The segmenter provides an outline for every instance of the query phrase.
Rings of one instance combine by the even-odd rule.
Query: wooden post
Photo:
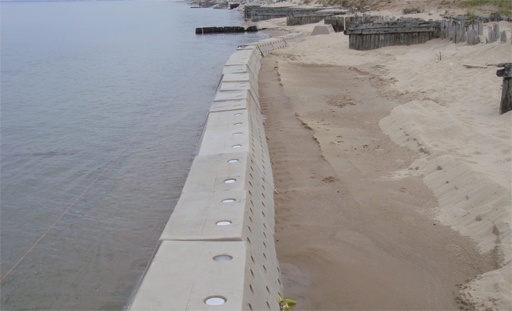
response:
[[[441,21],[440,24],[440,37],[441,39],[445,39],[444,30],[444,25],[445,21]]]
[[[474,24],[472,25],[474,34],[473,43],[471,44],[475,45],[479,43],[480,43],[479,28],[479,24]]]
[[[458,21],[456,21],[454,27],[455,25],[454,32],[454,43],[459,43],[460,41],[460,22]]]
[[[488,26],[488,39],[489,43],[491,43],[495,41],[496,41],[495,34],[494,30],[493,30],[492,26]]]
[[[466,22],[465,18],[462,18],[460,22],[459,29],[459,42],[466,42],[467,38],[467,33]]]
[[[497,41],[500,37],[500,30],[499,23],[498,25],[497,23],[493,25],[494,35],[495,41]]]
[[[506,113],[512,110],[512,63],[502,63],[497,65],[497,67],[502,67],[505,69],[501,69],[496,72],[498,77],[503,77],[502,91],[502,95],[500,105],[499,113],[502,114]]]
[[[506,32],[504,31],[501,32],[501,36],[500,39],[501,37],[501,42],[502,42],[506,43],[507,41],[507,39]]]
[[[472,24],[468,26],[468,37],[467,41],[469,45],[474,45],[479,43],[478,29],[474,29],[476,28],[476,24]]]
[[[478,21],[478,34],[479,36],[483,35],[484,29],[484,23],[482,21]]]

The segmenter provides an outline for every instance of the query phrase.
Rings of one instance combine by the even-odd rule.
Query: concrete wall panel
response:
[[[253,88],[255,93],[257,94],[258,92],[258,83],[257,78],[253,77],[250,73],[244,72],[246,73],[227,73],[222,76],[219,84],[225,82],[249,82]]]
[[[231,66],[224,66],[222,72],[223,75],[230,74],[246,74],[251,78],[247,80],[256,91],[257,89],[258,73],[256,72],[247,65],[233,65]],[[221,83],[223,79],[221,77],[220,81]],[[244,82],[242,81],[233,81],[236,82]]]
[[[252,88],[250,82],[221,82],[220,86],[218,90],[218,91],[222,92],[225,91],[242,90],[240,89],[251,90]],[[257,94],[253,94],[256,96],[257,96]]]
[[[287,43],[292,42],[300,42],[305,40],[305,36],[299,33],[292,33],[282,36],[282,37]]]
[[[218,241],[222,240],[231,241],[242,240],[243,236],[242,232],[245,213],[246,199],[246,191],[226,191],[224,192],[207,192],[201,193],[183,192],[175,209],[160,238],[161,240]]]
[[[283,48],[287,46],[286,41],[282,38],[272,38],[272,44],[274,48],[274,49],[278,49]]]
[[[227,101],[236,100],[247,99],[252,96],[253,97],[257,97],[249,86],[249,88],[244,88],[244,85],[250,84],[247,82],[222,82],[220,86],[219,91],[216,93],[214,101]],[[224,84],[225,90],[221,90]]]
[[[240,289],[244,287],[246,274],[247,259],[245,242],[241,242],[163,241],[158,250],[131,305],[130,310],[242,310],[244,297],[240,293]],[[223,297],[226,301],[223,305],[211,306],[206,303],[209,297]],[[226,257],[215,257],[220,255]]]
[[[258,80],[258,75],[260,68],[260,62],[258,61],[255,63],[243,64],[225,65],[223,69],[223,74],[232,73],[245,73],[243,72],[249,73],[254,82]]]
[[[252,215],[256,214],[260,216],[264,217],[265,226],[273,233],[274,223],[274,209],[272,180],[266,177],[272,173],[270,171],[266,171],[256,164],[254,157],[246,153],[236,153],[232,154],[222,154],[199,156],[195,159],[183,190],[183,193],[190,193],[221,192],[237,190],[243,190],[247,191],[247,201],[246,212],[250,211]],[[177,205],[181,206],[181,202]]]
[[[260,64],[261,54],[257,48],[258,47],[251,47],[250,49],[246,48],[238,48],[235,53],[233,53],[224,66],[241,65],[247,65],[253,73],[258,73],[260,68]]]
[[[231,65],[242,64],[246,64],[250,65],[255,64],[260,60],[261,56],[258,52],[257,48],[256,48],[252,46],[245,46],[240,48],[238,48],[230,57],[226,63],[227,66]]]
[[[248,106],[251,105],[250,101],[245,99],[240,100],[220,101],[213,103],[210,109],[210,112],[218,112],[231,110],[235,110],[248,109]]]
[[[272,187],[268,180],[264,179],[261,170],[258,166],[252,164],[248,159],[250,156],[246,153],[233,153],[229,154],[200,155],[196,157],[190,171],[183,192],[201,192],[220,191],[241,190],[266,191]],[[232,162],[233,158],[239,162]]]
[[[228,101],[232,102],[236,101],[245,100],[246,104],[245,108],[247,109],[249,114],[256,116],[260,114],[259,100],[256,92],[251,88],[245,88],[249,82],[222,82],[217,92],[213,103],[210,109],[210,113],[213,112],[217,112],[215,105],[219,103],[219,102]]]
[[[249,143],[250,139],[249,117],[246,110],[231,110],[233,111],[228,111],[209,113],[202,139],[198,155],[213,154],[248,152],[250,147]]]
[[[258,47],[262,55],[266,55],[271,51],[275,48],[274,47],[271,41],[267,39],[268,40],[263,40],[256,44]]]

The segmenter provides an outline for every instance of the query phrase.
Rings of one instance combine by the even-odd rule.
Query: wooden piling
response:
[[[502,95],[500,105],[499,113],[502,114],[506,113],[512,110],[512,63],[502,63],[497,65],[497,67],[503,67],[503,69],[498,70],[496,74],[500,77],[503,77],[502,91]]]
[[[501,32],[500,41],[506,43],[507,41],[507,39],[506,32],[504,31]]]
[[[492,27],[493,26],[488,26],[488,32],[487,41],[490,43],[494,42],[495,40],[496,42],[494,35],[494,31]]]
[[[478,35],[481,36],[484,34],[484,23],[482,21],[478,21]]]
[[[493,26],[494,36],[496,42],[500,37],[500,29],[499,24],[495,23]]]
[[[468,44],[471,45],[475,45],[479,43],[480,43],[479,30],[479,25],[477,24],[472,24],[468,26],[467,41]]]

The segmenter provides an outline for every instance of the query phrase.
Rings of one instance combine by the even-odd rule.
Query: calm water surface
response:
[[[195,36],[195,27],[238,25],[242,22],[242,14],[234,11],[207,9],[190,9],[185,2],[141,1],[66,1],[60,2],[1,2],[1,142],[0,201],[1,309],[92,310],[123,309],[147,266],[160,234],[176,203],[190,167],[205,118],[224,64],[238,45],[263,39],[263,34]]]

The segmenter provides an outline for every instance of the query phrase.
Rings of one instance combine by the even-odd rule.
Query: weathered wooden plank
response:
[[[502,91],[502,95],[500,103],[499,113],[502,114],[506,113],[512,110],[512,63],[503,63],[496,65],[499,67],[503,67],[503,69],[498,70],[496,74],[500,77],[503,77]]]
[[[474,26],[475,25],[470,25],[468,29],[467,39],[467,43],[471,45],[474,45],[479,43],[478,30],[475,31]]]
[[[500,28],[499,24],[495,23],[493,26],[494,36],[496,40],[497,41],[500,37]]]
[[[484,23],[480,21],[478,23],[478,35],[483,35],[484,27]]]
[[[496,41],[498,39],[495,37],[495,33],[494,30],[492,26],[488,26],[488,41],[491,43]]]
[[[464,67],[471,68],[479,68],[483,69],[487,68],[487,66],[479,65],[463,64]]]
[[[512,78],[506,78],[508,79],[503,79],[502,90],[502,96],[500,104],[500,114],[503,114],[512,110]]]
[[[502,42],[507,42],[507,38],[506,31],[502,31],[501,33],[500,40]]]

